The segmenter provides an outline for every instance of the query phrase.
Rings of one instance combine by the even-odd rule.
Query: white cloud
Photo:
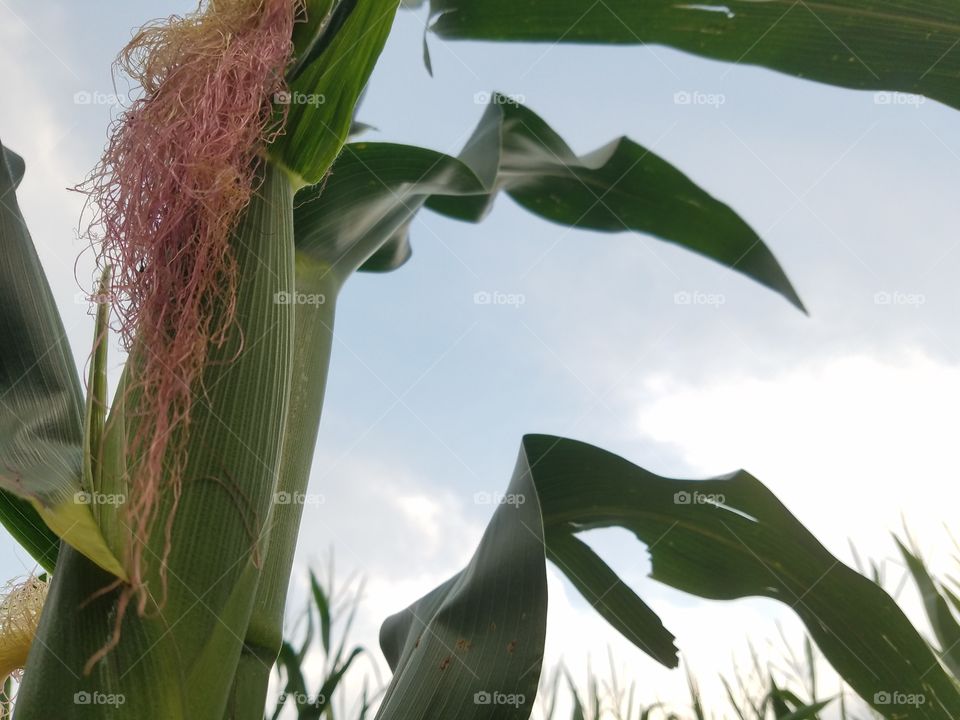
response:
[[[936,562],[946,559],[934,551],[949,544],[943,526],[953,519],[960,495],[955,447],[956,408],[960,406],[960,369],[914,349],[884,358],[852,355],[797,366],[766,377],[726,376],[695,386],[664,375],[646,382],[644,394],[650,397],[638,411],[637,429],[643,436],[674,447],[691,467],[707,476],[743,467],[759,478],[837,555],[848,556],[847,539],[866,557],[893,556],[888,532],[901,529],[901,515]]]

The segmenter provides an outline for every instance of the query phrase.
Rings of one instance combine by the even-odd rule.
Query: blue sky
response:
[[[520,97],[582,153],[625,134],[667,159],[741,214],[771,246],[811,311],[806,318],[773,293],[699,257],[642,235],[573,232],[534,218],[503,197],[483,225],[465,225],[424,212],[413,225],[414,258],[396,274],[352,278],[341,298],[327,404],[311,486],[326,502],[306,510],[293,597],[298,604],[305,566],[322,567],[332,546],[339,569],[368,578],[358,640],[375,646],[377,622],[457,570],[472,551],[492,508],[473,503],[475,492],[504,490],[524,432],[554,433],[594,442],[664,475],[703,477],[745,467],[771,487],[840,558],[849,561],[848,538],[866,555],[888,563],[893,588],[902,574],[888,536],[905,517],[937,567],[949,569],[947,524],[956,513],[958,471],[952,450],[960,387],[957,334],[960,203],[960,115],[933,102],[882,103],[874,95],[811,84],[748,66],[719,64],[660,48],[445,43],[428,37],[436,76],[429,78],[420,59],[426,13],[402,11],[366,97],[360,119],[378,128],[368,138],[415,144],[456,153],[481,116],[476,94],[497,90]],[[0,59],[9,70],[0,79],[0,138],[28,160],[20,200],[63,313],[79,364],[86,358],[91,329],[74,277],[80,197],[65,190],[95,164],[113,109],[109,103],[76,104],[76,93],[113,94],[109,62],[137,24],[161,14],[191,9],[191,2],[34,3],[0,0]],[[647,563],[641,545],[610,531],[591,540],[666,619],[693,669],[710,676],[746,650],[747,634],[763,646],[781,620],[793,638],[800,630],[787,611],[763,600],[713,604],[693,600],[644,580]],[[620,663],[654,694],[672,697],[684,683],[608,633],[558,580],[552,580],[550,654],[581,665],[589,652],[602,664],[610,642]],[[4,536],[0,571],[10,578],[31,568],[28,557]],[[522,307],[475,305],[477,291],[522,294]],[[720,296],[722,304],[693,306],[675,303],[678,291]],[[677,104],[677,92],[722,97],[715,105]],[[89,277],[89,257],[77,265],[81,280]],[[915,612],[917,599],[905,591],[904,604]]]

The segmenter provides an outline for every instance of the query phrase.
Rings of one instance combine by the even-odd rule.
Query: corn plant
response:
[[[122,717],[175,719],[261,718],[272,666],[283,650],[283,610],[300,517],[300,505],[277,500],[303,494],[319,427],[338,293],[352,273],[394,271],[411,256],[410,221],[423,208],[463,221],[480,222],[501,191],[533,213],[562,226],[644,233],[704,255],[766,286],[802,309],[800,298],[768,247],[745,221],[664,159],[624,137],[581,157],[532,110],[496,93],[459,157],[391,143],[349,142],[357,104],[391,28],[398,0],[209,0],[192,14],[146,25],[120,54],[118,66],[141,90],[113,126],[101,161],[78,188],[89,197],[88,239],[97,252],[96,327],[83,383],[73,364],[60,318],[15,197],[26,163],[5,146],[0,164],[0,399],[0,518],[53,578],[17,694],[17,720]],[[475,697],[535,697],[546,629],[546,559],[558,566],[616,630],[668,667],[678,664],[672,635],[649,607],[575,535],[592,527],[622,526],[649,545],[657,580],[706,598],[773,597],[793,607],[823,653],[859,694],[891,717],[960,717],[956,682],[887,594],[831,556],[757,479],[744,472],[703,482],[659,478],[622,459],[572,440],[532,434],[524,439],[508,495],[528,501],[499,508],[469,567],[384,624],[381,647],[395,673],[378,708],[377,718],[527,718],[529,703],[476,702]],[[843,87],[920,93],[957,108],[960,58],[953,50],[960,19],[956,3],[854,0],[800,8],[750,0],[690,5],[630,0],[432,0],[433,31],[442,38],[548,42],[660,43],[721,60],[749,63]],[[127,357],[119,387],[109,396],[106,369],[110,337],[120,339]],[[927,700],[908,709],[880,702],[892,692]]]
[[[283,643],[277,663],[277,673],[282,681],[282,689],[272,713],[265,715],[268,720],[279,720],[285,707],[289,707],[298,720],[312,720],[340,718],[362,720],[368,717],[379,692],[379,679],[374,665],[375,686],[371,687],[369,673],[364,677],[363,690],[359,698],[349,698],[343,690],[345,679],[356,666],[355,662],[368,652],[361,645],[348,649],[348,640],[363,591],[363,582],[351,594],[349,585],[345,591],[335,592],[335,580],[331,564],[330,574],[322,583],[313,572],[309,573],[310,601],[302,617],[306,621],[302,632],[291,633]],[[306,666],[309,654],[317,649],[323,656],[322,682],[315,691],[308,689]],[[342,605],[339,598],[340,594],[350,594],[349,598]]]

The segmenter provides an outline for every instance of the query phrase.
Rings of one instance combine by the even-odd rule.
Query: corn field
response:
[[[425,147],[364,139],[359,105],[399,13],[430,9],[424,40],[455,47],[459,41],[556,45],[663,47],[726,64],[752,66],[844,90],[907,94],[960,110],[960,7],[955,0],[843,0],[827,3],[738,0],[692,4],[643,0],[202,0],[193,12],[145,22],[118,51],[113,73],[135,89],[112,123],[99,162],[71,189],[85,201],[78,232],[95,269],[82,283],[95,320],[81,373],[17,195],[34,159],[0,145],[0,521],[38,567],[33,576],[8,586],[0,603],[1,716],[24,720],[259,720],[265,718],[408,720],[522,720],[571,713],[574,720],[732,717],[747,720],[868,717],[848,704],[893,720],[960,719],[960,601],[955,581],[933,577],[913,543],[896,541],[923,601],[929,627],[918,627],[870,571],[843,564],[759,478],[744,470],[703,480],[658,475],[654,458],[617,454],[578,439],[534,432],[517,438],[517,461],[471,558],[462,570],[383,621],[377,650],[348,642],[351,605],[334,602],[329,584],[310,577],[311,606],[293,637],[287,592],[316,449],[342,291],[354,275],[400,272],[413,254],[411,228],[421,211],[464,223],[481,224],[501,196],[556,227],[558,244],[575,230],[647,236],[728,268],[799,319],[811,300],[746,218],[651,148],[623,136],[582,154],[522,98],[491,90],[476,126],[456,156]],[[580,678],[545,663],[549,564],[616,633],[666,668],[679,668],[681,635],[581,536],[602,529],[626,530],[652,564],[650,577],[670,589],[714,602],[765,597],[795,613],[809,637],[796,681],[788,686],[758,660],[751,685],[725,673],[729,707],[705,708],[691,668],[687,707],[661,706],[642,678]],[[343,698],[345,683],[374,652],[390,667],[355,697]],[[829,663],[845,685],[836,693],[817,686],[813,657]],[[303,666],[309,655],[323,658],[323,684],[310,688]],[[120,382],[111,384],[108,370],[122,362]],[[501,304],[492,294],[474,302]],[[62,196],[46,187],[51,205]]]

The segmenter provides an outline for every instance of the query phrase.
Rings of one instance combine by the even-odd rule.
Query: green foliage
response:
[[[362,584],[343,606],[334,594],[334,580],[332,571],[325,583],[321,583],[314,573],[310,572],[310,601],[303,615],[307,627],[300,641],[291,638],[283,642],[277,664],[277,672],[283,684],[283,689],[272,712],[266,716],[272,720],[277,720],[285,708],[292,708],[299,720],[316,720],[325,716],[332,720],[336,708],[338,716],[364,718],[370,712],[373,700],[368,694],[365,683],[363,694],[348,704],[343,687],[344,680],[355,664],[367,652],[362,646],[354,646],[348,650],[350,632],[363,590]],[[319,623],[319,649],[323,657],[323,678],[317,691],[310,692],[305,677],[305,666],[308,656],[317,644],[316,629]],[[334,626],[339,637],[336,647],[331,644],[336,637]],[[346,612],[346,620],[341,623],[340,611]]]
[[[477,720],[488,718],[516,719],[529,717],[538,685],[546,631],[547,596],[543,525],[527,459],[520,455],[506,498],[531,498],[531,503],[503,504],[497,509],[468,567],[402,612],[386,620],[381,631],[381,647],[394,674],[376,718],[380,720],[425,719],[444,717]]]
[[[770,250],[741,218],[664,160],[624,137],[581,158],[532,111],[497,94],[458,158],[400,144],[347,143],[360,97],[391,29],[397,0],[306,0],[307,18],[295,30],[296,57],[290,69],[286,130],[268,150],[264,184],[233,238],[242,277],[237,312],[244,340],[213,354],[190,435],[188,477],[174,530],[168,602],[150,616],[126,615],[119,644],[87,677],[78,672],[111,638],[124,601],[121,589],[107,589],[123,573],[120,511],[76,501],[81,493],[126,493],[126,439],[136,416],[136,398],[122,398],[106,417],[106,313],[100,306],[86,404],[56,308],[15,198],[24,161],[4,148],[0,160],[0,400],[0,520],[48,570],[59,547],[55,578],[20,696],[19,720],[104,716],[111,708],[77,707],[75,692],[119,692],[129,715],[144,718],[259,718],[270,665],[278,655],[287,695],[300,718],[334,717],[330,700],[362,651],[334,643],[334,604],[324,587],[312,577],[307,636],[299,646],[281,639],[282,613],[301,511],[276,503],[277,494],[304,491],[322,407],[337,292],[354,270],[391,271],[411,257],[410,222],[422,207],[460,220],[480,222],[501,191],[532,213],[564,226],[609,232],[638,231],[698,252],[769,287],[802,310],[800,299]],[[380,642],[394,673],[376,717],[386,720],[447,718],[502,720],[528,718],[541,670],[547,606],[545,563],[550,558],[619,633],[666,666],[678,664],[674,638],[657,616],[576,534],[594,527],[624,526],[648,546],[655,580],[715,600],[764,595],[785,602],[797,612],[822,652],[853,688],[881,712],[925,719],[960,717],[957,683],[960,600],[951,588],[931,577],[916,551],[899,546],[924,601],[940,651],[935,654],[881,587],[836,561],[761,483],[745,472],[700,482],[660,478],[597,448],[559,438],[527,436],[507,496],[467,568],[385,624]],[[958,5],[852,0],[828,4],[743,0],[689,4],[627,0],[432,0],[433,30],[442,37],[545,42],[658,43],[719,60],[759,65],[792,75],[851,88],[916,92],[959,108]],[[739,718],[815,719],[829,701],[817,698],[811,651],[809,700],[767,678],[763,696],[734,703]],[[317,627],[327,665],[323,683],[311,694],[301,669]],[[595,679],[583,701],[567,675],[577,718],[598,720],[602,707]],[[927,702],[905,710],[884,704],[883,693],[924,695]],[[324,297],[317,312],[275,300],[282,293]],[[707,717],[694,680],[690,676],[691,716]],[[367,717],[373,701],[364,693],[358,717]],[[166,550],[157,540],[149,548],[158,559]],[[644,720],[660,709],[640,708]]]
[[[731,63],[762,66],[794,76],[850,88],[921,94],[960,109],[960,55],[953,52],[960,29],[960,6],[951,0],[918,3],[910,0],[838,0],[827,3],[743,0],[708,0],[681,4],[672,0],[525,0],[431,0],[432,30],[443,38],[568,43],[657,44]]]
[[[226,345],[215,349],[204,375],[204,392],[192,418],[183,488],[172,532],[171,552],[164,558],[164,533],[149,539],[148,552],[154,574],[148,578],[152,592],[145,615],[131,608],[123,615],[124,591],[77,553],[61,552],[48,597],[48,605],[63,612],[44,612],[18,697],[18,720],[97,716],[113,707],[77,706],[76,693],[123,695],[123,711],[142,719],[214,718],[222,716],[250,618],[265,546],[266,523],[273,500],[291,373],[293,305],[276,301],[279,294],[293,292],[293,190],[285,174],[268,166],[263,182],[232,238],[241,278],[237,296],[237,326]],[[129,497],[128,475],[113,476],[122,463],[105,458],[102,485],[110,495]],[[115,413],[135,415],[135,396],[112,408],[106,435],[124,430]],[[114,636],[116,619],[123,618],[117,645],[85,675],[84,667]],[[120,504],[102,508],[102,514],[121,519],[125,508]],[[162,558],[167,562],[166,598],[157,568]],[[170,513],[170,497],[164,497],[163,511]]]
[[[323,179],[348,137],[353,122],[354,110],[389,34],[398,5],[397,0],[340,0],[333,9],[331,0],[317,0],[307,4],[307,22],[296,29],[295,41],[299,52],[290,76],[288,96],[279,100],[288,105],[285,132],[270,147],[270,158],[290,172],[297,187],[315,184]]]
[[[78,378],[59,314],[16,199],[16,190],[24,174],[24,161],[18,156],[0,145],[0,289],[0,370],[0,519],[44,568],[52,570],[60,537],[109,571],[124,576],[122,568],[108,548],[88,502],[81,501],[93,488],[82,484],[83,399]]]
[[[915,545],[911,551],[899,538],[895,538],[896,543],[920,594],[925,611],[939,646],[937,654],[956,679],[960,680],[960,623],[957,618],[960,607],[956,597],[948,587],[931,576]]]
[[[822,546],[764,485],[744,471],[707,481],[674,480],[656,476],[615,455],[580,442],[543,435],[525,436],[513,482],[486,535],[538,535],[542,526],[545,553],[582,593],[587,601],[638,647],[664,663],[663,649],[673,638],[645,605],[631,593],[607,603],[613,572],[573,536],[590,528],[623,527],[645,543],[652,560],[652,578],[702,598],[727,600],[755,596],[777,599],[795,611],[826,658],[859,695],[881,712],[892,710],[887,698],[895,694],[924,699],[911,709],[911,717],[947,720],[960,715],[960,690],[898,606],[879,586],[841,563]],[[502,625],[505,616],[515,623],[526,616],[532,603],[541,602],[538,588],[509,583],[509,578],[535,556],[513,549],[487,561],[497,574],[481,585],[470,586],[456,605],[471,607],[471,627],[482,627],[485,618]],[[437,599],[444,597],[456,578],[413,605],[408,612],[430,628],[439,615]],[[410,647],[410,639],[420,633],[415,623],[406,649],[408,676],[412,662],[424,678],[433,667],[435,656]],[[396,657],[395,618],[385,623],[382,644],[386,657]],[[445,697],[446,683],[423,680],[425,697]],[[495,649],[500,638],[470,638],[477,654]],[[422,698],[389,718],[421,717]],[[515,675],[490,689],[505,694],[520,692]],[[510,593],[495,590],[498,580],[509,585]],[[541,523],[529,516],[532,509],[541,514]],[[627,601],[631,613],[617,614]],[[476,711],[471,717],[498,717]],[[497,615],[484,614],[497,603]],[[462,702],[467,690],[458,685]]]
[[[346,146],[326,184],[299,192],[296,218],[298,251],[332,263],[331,272],[342,280],[355,270],[389,271],[403,264],[411,255],[408,226],[421,206],[461,221],[480,222],[501,191],[530,212],[560,225],[606,232],[640,231],[700,253],[773,289],[802,310],[801,301],[777,261],[758,236],[732,209],[703,191],[677,169],[647,149],[623,137],[583,157],[578,157],[547,123],[529,109],[494,92],[491,103],[458,158],[422,148],[382,143],[354,143]]]

